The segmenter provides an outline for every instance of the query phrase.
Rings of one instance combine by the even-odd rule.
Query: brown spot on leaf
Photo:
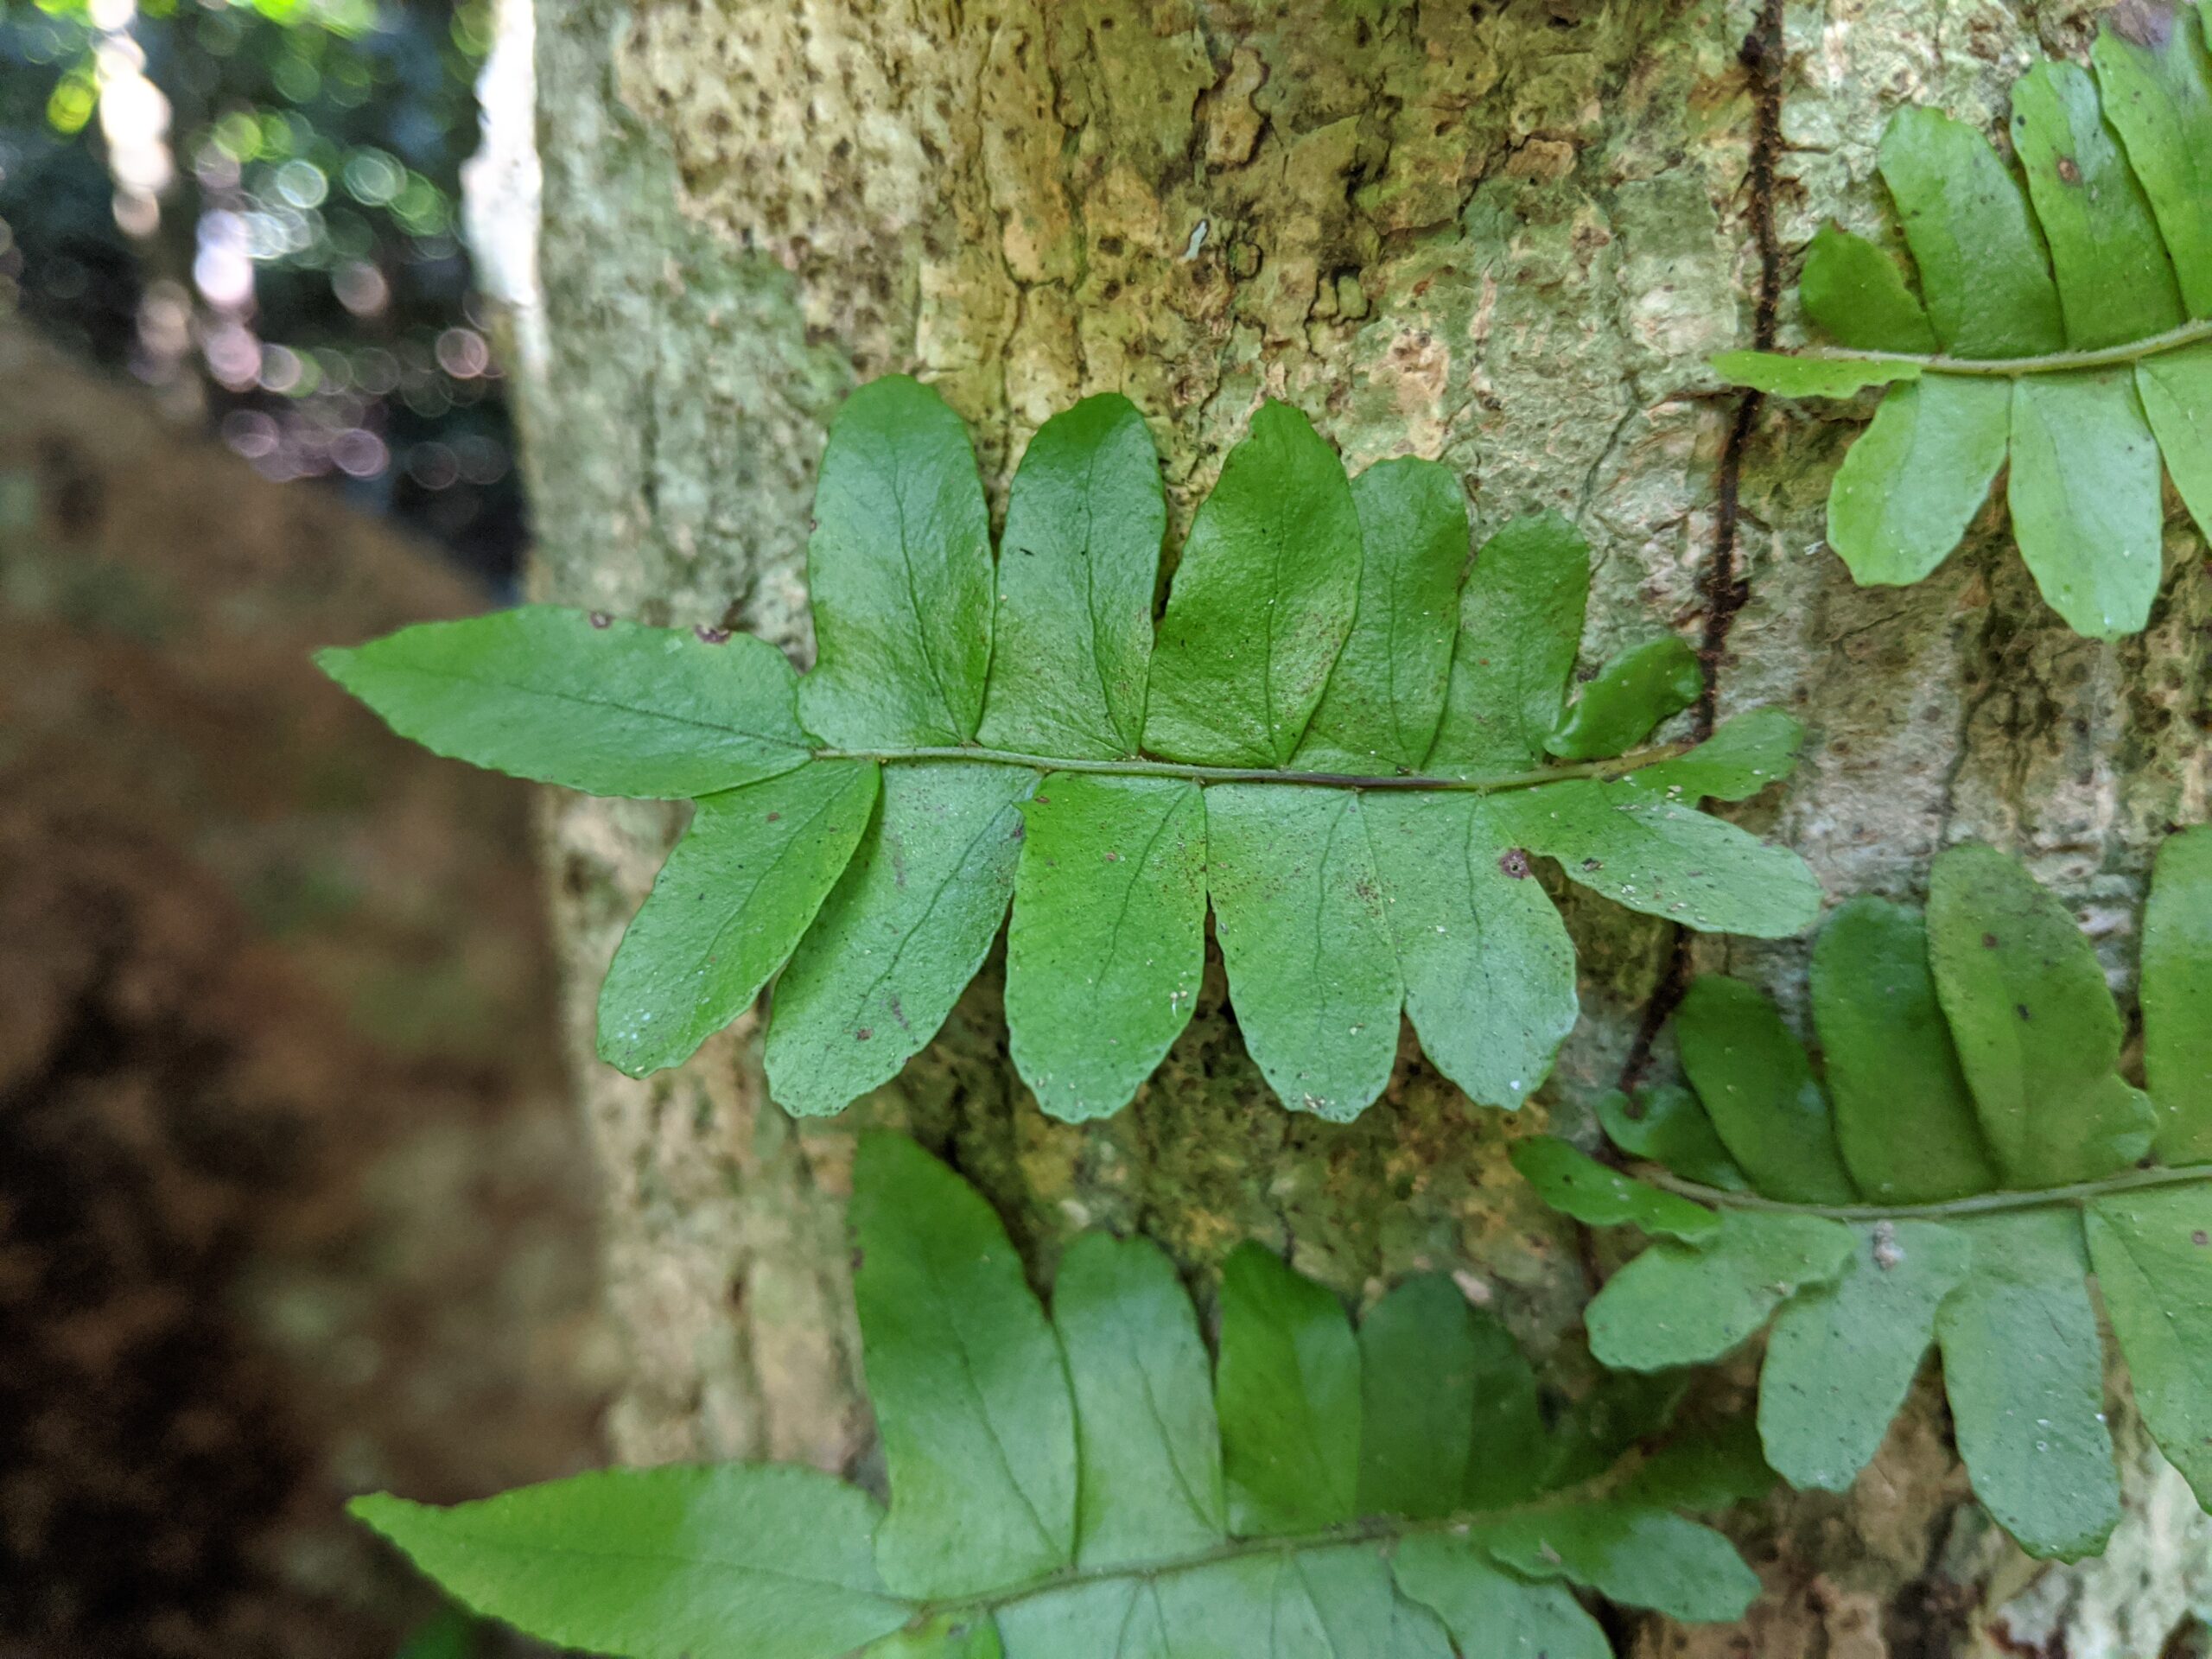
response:
[[[2171,39],[2175,20],[2175,7],[2160,0],[2122,0],[2108,15],[2107,22],[2115,33],[2133,44],[2155,50],[2164,49]]]
[[[1499,868],[1503,874],[1514,880],[1525,879],[1530,874],[1529,861],[1525,851],[1517,848],[1510,849],[1499,858]]]
[[[589,613],[589,624],[595,629],[605,629],[610,626],[612,620],[608,613],[601,611],[594,611]]]
[[[2056,160],[2056,169],[2061,180],[2069,184],[2079,184],[2082,176],[2079,166],[2069,157],[2062,156]]]

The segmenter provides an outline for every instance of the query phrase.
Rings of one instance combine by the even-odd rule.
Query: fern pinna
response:
[[[2212,1507],[2212,826],[2172,836],[2161,849],[2144,921],[2140,981],[2145,1091],[2120,1074],[2125,1026],[2093,949],[2066,908],[2014,861],[1983,846],[1954,848],[1935,861],[1926,911],[1860,898],[1833,913],[1813,952],[1809,1006],[1826,1060],[1825,1088],[1771,1003],[1749,986],[1719,976],[1697,981],[1676,1017],[1681,1057],[1693,1090],[1656,1090],[1633,1112],[1617,1097],[1604,1114],[1610,1133],[1648,1166],[1649,1183],[1604,1166],[1559,1140],[1525,1142],[1515,1160],[1547,1202],[1590,1224],[1632,1225],[1663,1239],[1609,1281],[1587,1311],[1592,1351],[1605,1363],[1641,1371],[1716,1359],[1771,1322],[1758,1416],[1768,1462],[1794,1485],[1842,1491],[1872,1457],[1932,1341],[1940,1352],[1960,1450],[1984,1505],[2031,1554],[2071,1559],[2099,1551],[2120,1516],[2096,1313],[2084,1276],[2094,1271],[2146,1427],[2207,1507]]]
[[[2212,533],[2212,67],[2199,9],[2148,0],[2110,11],[2091,54],[2094,71],[2065,61],[2039,62],[2014,86],[2011,136],[2024,186],[1979,131],[1931,109],[1907,108],[1892,118],[1880,147],[1880,167],[1920,280],[1917,297],[1883,248],[1830,226],[1815,236],[1804,259],[1799,289],[1806,318],[1837,345],[1797,355],[1737,352],[1715,359],[1715,370],[1737,383],[1789,397],[1838,397],[1888,384],[1872,424],[1848,451],[1829,496],[1827,540],[1861,584],[1912,584],[1930,574],[1957,544],[2009,458],[2007,499],[2017,544],[2046,601],[2077,633],[2107,639],[2142,630],[2161,584],[2163,518],[2159,457],[2199,526]]]
[[[765,1055],[773,1098],[798,1114],[831,1114],[893,1077],[937,1032],[1011,911],[1005,997],[1013,1061],[1046,1111],[1074,1121],[1128,1103],[1193,1013],[1210,903],[1243,1037],[1274,1090],[1292,1107],[1348,1119],[1384,1089],[1405,1011],[1435,1065],[1479,1103],[1515,1107],[1542,1081],[1577,1012],[1573,949],[1527,853],[1623,905],[1700,928],[1779,937],[1811,923],[1820,891],[1801,860],[1697,809],[1700,798],[1743,800],[1789,770],[1799,733],[1777,710],[1744,715],[1699,747],[1621,755],[1699,694],[1695,655],[1670,636],[1623,654],[1570,698],[1589,582],[1588,548],[1556,517],[1514,522],[1468,561],[1465,505],[1456,478],[1433,461],[1389,461],[1348,480],[1336,454],[1292,408],[1262,406],[1193,520],[1159,626],[1154,619],[1166,509],[1148,429],[1125,398],[1090,397],[1037,432],[1012,483],[998,559],[967,433],[932,390],[898,377],[861,389],[837,418],[822,468],[808,567],[819,661],[803,678],[768,644],[540,607],[416,628],[321,660],[397,730],[447,755],[597,794],[698,800],[694,819],[616,954],[600,1001],[600,1053],[632,1075],[678,1063],[775,982]]]
[[[1676,1511],[1719,1508],[1771,1483],[1756,1455],[1725,1432],[1660,1433],[1681,1383],[1619,1378],[1544,1421],[1535,1375],[1505,1330],[1440,1274],[1409,1281],[1380,1300],[1356,1332],[1335,1297],[1255,1244],[1231,1253],[1220,1274],[1218,1360],[1211,1360],[1192,1304],[1166,1256],[1147,1241],[1089,1233],[1065,1250],[1047,1317],[995,1213],[972,1188],[910,1140],[879,1132],[862,1138],[855,1173],[855,1292],[867,1382],[880,1433],[890,1502],[808,1468],[736,1465],[601,1471],[444,1510],[374,1496],[353,1507],[463,1603],[564,1647],[651,1659],[1609,1659],[1608,1642],[1569,1586],[1692,1621],[1738,1618],[1759,1584],[1723,1535]]]

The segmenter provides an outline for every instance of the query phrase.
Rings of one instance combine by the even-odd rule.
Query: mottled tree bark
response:
[[[2123,965],[2145,865],[2163,827],[2204,816],[2211,597],[2200,543],[2177,520],[2166,596],[2149,633],[2113,647],[2075,639],[2040,606],[1993,511],[1939,575],[1912,590],[1858,590],[1821,542],[1826,482],[1853,425],[1850,410],[1741,403],[1702,367],[1707,353],[1751,339],[1767,303],[1790,339],[1795,255],[1823,217],[1879,225],[1873,149],[1889,111],[1917,99],[1991,122],[2033,53],[2082,51],[2097,8],[2075,0],[557,0],[537,19],[537,132],[543,175],[540,365],[524,378],[543,596],[666,622],[734,622],[807,652],[802,556],[823,425],[849,386],[891,369],[932,378],[972,424],[994,494],[1035,425],[1080,394],[1125,390],[1154,421],[1179,525],[1262,395],[1308,409],[1355,467],[1403,453],[1442,458],[1465,478],[1478,531],[1537,506],[1566,511],[1598,550],[1590,656],[1662,626],[1715,631],[1719,709],[1787,705],[1812,734],[1803,769],[1741,815],[1804,853],[1831,892],[1913,893],[1939,846],[1974,836],[2013,849],[2072,898]],[[1574,1135],[1620,1069],[1675,951],[1666,926],[1570,898],[1586,1014],[1541,1103],[1516,1120],[1468,1107],[1407,1048],[1386,1101],[1342,1129],[1280,1109],[1240,1048],[1215,964],[1194,1025],[1132,1109],[1083,1128],[1043,1119],[1007,1068],[994,968],[902,1078],[839,1121],[796,1128],[765,1101],[749,1021],[678,1073],[632,1084],[589,1059],[595,984],[677,820],[658,808],[563,798],[548,806],[581,1090],[607,1178],[612,1292],[632,1349],[614,1436],[629,1459],[763,1453],[866,1469],[839,1209],[854,1130],[865,1122],[906,1124],[988,1191],[1043,1274],[1070,1230],[1099,1223],[1159,1237],[1199,1285],[1233,1243],[1257,1236],[1357,1300],[1415,1267],[1446,1267],[1523,1336],[1565,1391],[1587,1381],[1575,1338],[1589,1284],[1576,1238],[1510,1176],[1503,1148],[1544,1121]],[[1739,1529],[1770,1592],[1741,1630],[1637,1629],[1651,1654],[2157,1653],[2204,1588],[2207,1531],[2176,1482],[2128,1435],[2130,1514],[2106,1562],[2037,1573],[1967,1502],[1936,1395],[1927,1389],[1849,1497],[1780,1500]],[[1691,959],[1767,980],[1794,1002],[1804,949],[1700,938]]]

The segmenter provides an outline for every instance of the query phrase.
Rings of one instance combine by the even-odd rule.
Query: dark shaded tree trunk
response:
[[[208,438],[164,423],[144,391],[111,385],[0,328],[0,1659],[388,1659],[438,1599],[340,1510],[353,1491],[385,1485],[458,1500],[594,1462],[607,1353],[596,1324],[589,1184],[556,1058],[544,919],[518,793],[401,743],[314,669],[311,650],[480,603],[431,553],[308,486],[272,485]]]

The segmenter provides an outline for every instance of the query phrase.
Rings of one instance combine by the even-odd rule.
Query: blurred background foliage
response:
[[[7,0],[0,41],[0,315],[13,312],[43,336],[146,384],[174,417],[200,418],[267,478],[326,480],[359,506],[423,530],[497,593],[511,588],[525,534],[507,410],[461,234],[460,169],[480,140],[473,86],[492,39],[486,0]]]

